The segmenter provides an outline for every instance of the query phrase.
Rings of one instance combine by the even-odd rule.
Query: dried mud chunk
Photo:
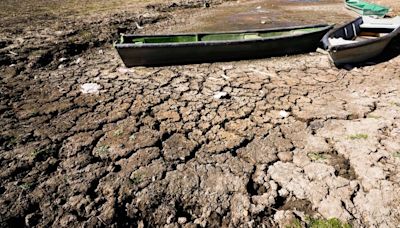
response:
[[[155,115],[157,119],[161,121],[164,120],[169,120],[173,122],[176,122],[180,120],[181,119],[179,113],[175,111],[169,110],[171,111],[161,111],[157,113]]]
[[[75,155],[79,152],[85,148],[90,147],[95,140],[96,138],[100,136],[101,132],[85,132],[83,133],[79,133],[75,135],[68,138],[63,145],[60,152],[61,156],[66,157],[70,157]]]
[[[279,154],[277,155],[280,161],[281,160],[283,162],[288,162],[292,161],[293,157],[293,154],[290,152],[279,152],[281,153],[277,153]]]
[[[155,145],[157,141],[158,141],[160,137],[158,132],[154,130],[146,128],[142,129],[138,132],[132,135],[131,138],[131,139],[135,145],[135,149],[136,147],[137,149],[151,146]]]
[[[250,201],[248,196],[241,193],[237,193],[236,195],[235,193],[231,200],[231,206],[232,220],[233,224],[237,225],[242,222],[245,222],[249,220],[248,213],[249,215]]]
[[[218,128],[213,128],[208,134],[207,132],[207,136],[210,140],[214,140],[211,143],[206,146],[205,150],[209,153],[216,153],[225,151],[233,149],[241,144],[245,139],[246,138],[237,135],[231,132],[225,131]],[[214,131],[217,131],[215,135],[213,135]]]
[[[73,103],[72,102],[68,100],[63,100],[65,101],[58,101],[50,103],[45,104],[40,107],[40,113],[48,114],[57,113],[57,112],[60,113],[70,110],[73,105]]]
[[[165,163],[161,160],[157,160],[147,166],[143,167],[141,167],[132,173],[130,177],[131,182],[139,187],[143,188],[149,184],[153,181],[161,179],[161,178],[166,170],[166,168]]]
[[[277,160],[278,159],[277,155],[277,151],[275,147],[273,146],[273,142],[265,138],[256,138],[244,148],[239,149],[237,152],[238,157],[242,158],[243,159],[252,164],[267,164]]]
[[[166,160],[176,160],[178,159],[185,160],[185,158],[190,156],[191,153],[194,149],[196,145],[195,142],[188,139],[182,134],[174,134],[174,135],[164,142],[163,143],[163,153]]]
[[[160,155],[160,151],[159,149],[155,147],[151,147],[151,148],[140,149],[135,153],[131,156],[129,158],[120,160],[117,164],[122,166],[121,167],[121,172],[131,172],[139,167],[143,166],[147,166],[151,161],[159,157]]]
[[[343,201],[330,195],[329,195],[324,199],[323,199],[318,208],[318,211],[322,216],[327,217],[334,217],[339,219],[343,221],[348,221],[353,218],[352,217],[348,212],[342,205]]]
[[[123,157],[125,157],[132,153],[136,149],[136,145],[131,134],[130,135],[131,130],[131,126],[124,126],[118,125],[120,126],[112,126],[113,129],[106,134],[98,143],[95,150],[93,151],[95,155],[104,158],[110,158],[113,160]]]

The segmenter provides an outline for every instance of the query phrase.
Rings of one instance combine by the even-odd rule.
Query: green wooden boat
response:
[[[379,5],[366,2],[359,0],[345,0],[345,7],[356,12],[361,15],[366,16],[374,16],[383,17],[389,12],[390,8]]]
[[[333,26],[325,24],[323,25],[314,25],[280,28],[224,32],[188,34],[154,35],[122,35],[120,41],[114,44],[122,60],[127,67],[138,66],[152,66],[197,63],[251,59],[302,53],[315,51],[319,44],[321,39]]]

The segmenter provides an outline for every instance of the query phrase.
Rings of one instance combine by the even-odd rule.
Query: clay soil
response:
[[[321,219],[336,218],[355,227],[397,227],[400,223],[400,54],[399,39],[395,40],[383,55],[364,64],[339,69],[331,64],[327,55],[317,52],[293,56],[246,61],[146,68],[140,67],[126,69],[111,44],[120,33],[162,33],[239,28],[327,22],[340,24],[355,16],[343,8],[342,1],[221,1],[208,1],[210,7],[205,7],[204,1],[102,1],[2,0],[0,7],[0,227],[152,227],[156,226],[179,227],[284,227],[300,223],[304,226],[310,216]],[[89,82],[99,87],[97,92],[85,93],[81,90]],[[400,6],[396,1],[381,0],[377,3],[389,5],[398,13]]]

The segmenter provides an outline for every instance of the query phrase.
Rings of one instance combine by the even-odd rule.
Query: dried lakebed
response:
[[[220,226],[279,226],[284,227],[296,219],[306,221],[308,216],[335,217],[356,227],[395,226],[400,223],[400,93],[400,56],[376,65],[346,70],[332,67],[326,55],[316,53],[251,61],[148,68],[124,68],[113,47],[100,42],[76,53],[68,54],[61,62],[57,52],[43,67],[38,59],[11,55],[8,60],[17,65],[11,67],[5,64],[1,67],[0,90],[0,165],[0,226],[60,226],[64,227],[87,226],[146,226],[167,225],[171,227]],[[159,12],[147,17],[151,28],[154,17],[158,20],[174,20],[176,11],[171,17]],[[45,47],[45,43],[35,37],[27,41]],[[108,29],[114,22],[103,25]]]

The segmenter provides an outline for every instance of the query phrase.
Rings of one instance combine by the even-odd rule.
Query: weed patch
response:
[[[101,146],[96,150],[98,154],[105,154],[109,153],[109,146],[107,145],[103,145]]]
[[[323,160],[327,159],[326,158],[324,155],[316,152],[311,152],[313,153],[309,153],[307,154],[310,159],[314,161]]]
[[[350,134],[349,139],[354,140],[363,139],[367,139],[368,137],[368,135],[366,134],[353,134],[355,135],[351,135]]]

